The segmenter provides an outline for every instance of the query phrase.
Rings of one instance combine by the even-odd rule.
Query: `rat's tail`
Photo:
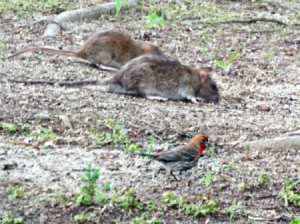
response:
[[[35,52],[39,51],[46,52],[54,54],[62,55],[67,56],[76,56],[76,52],[72,51],[61,50],[49,48],[43,47],[29,47],[25,49],[15,53],[7,57],[6,59],[14,58],[15,57],[28,52]]]

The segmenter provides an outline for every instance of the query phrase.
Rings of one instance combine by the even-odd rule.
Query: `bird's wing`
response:
[[[156,158],[156,160],[163,162],[181,161],[189,161],[193,160],[198,156],[198,152],[193,149],[187,149],[183,150],[171,151],[169,152],[161,153],[159,157]]]

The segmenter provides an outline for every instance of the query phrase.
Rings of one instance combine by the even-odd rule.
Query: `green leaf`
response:
[[[230,54],[228,60],[229,64],[231,64],[233,60],[234,60],[238,53],[238,51],[236,50]]]
[[[121,0],[115,0],[116,6],[116,15],[118,15],[119,14],[122,7]]]
[[[201,35],[204,41],[208,43],[209,42],[211,42],[211,40],[206,34],[202,33]]]
[[[148,28],[154,27],[153,26],[158,24],[163,25],[165,24],[165,21],[163,17],[159,16],[155,13],[152,14],[145,17],[149,20],[148,26],[147,24]]]
[[[216,60],[215,59],[214,64],[221,68],[227,72],[228,72],[230,68],[230,64],[228,64],[219,60]]]

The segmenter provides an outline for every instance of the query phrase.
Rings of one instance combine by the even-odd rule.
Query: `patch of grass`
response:
[[[93,144],[96,145],[109,145],[107,144],[116,145],[123,145],[125,146],[124,151],[130,153],[143,151],[142,147],[138,144],[133,142],[128,138],[127,133],[124,129],[123,126],[112,119],[107,119],[106,122],[106,126],[109,128],[110,132],[100,132],[96,129],[92,129],[86,133],[87,138],[89,138],[93,140]],[[149,145],[149,151],[152,152],[153,148],[156,143],[155,139],[152,135],[148,137]]]
[[[164,222],[160,219],[156,217],[149,218],[149,215],[145,213],[144,213],[140,216],[142,217],[137,217],[133,219],[130,223],[133,224],[160,224]]]
[[[15,124],[3,122],[0,122],[0,130],[3,130],[4,134],[5,133],[15,134],[17,131],[17,125]]]
[[[83,4],[79,2],[74,3],[73,1],[72,3],[56,0],[48,0],[44,1],[40,0],[1,0],[0,3],[0,11],[1,13],[9,11],[23,15],[30,15],[30,13],[35,12],[40,12],[48,14],[57,14],[65,11],[74,9],[79,7]]]
[[[152,27],[157,25],[161,26],[165,25],[165,20],[163,16],[164,15],[158,15],[157,12],[153,13],[145,17],[148,19],[148,23],[147,26],[148,28],[152,28]]]
[[[94,204],[95,200],[94,198],[96,191],[97,186],[96,183],[99,177],[100,170],[98,169],[93,169],[92,164],[88,164],[88,167],[86,171],[84,176],[81,179],[84,184],[81,188],[81,191],[75,196],[77,204],[88,205]]]
[[[24,187],[23,186],[17,187],[15,187],[11,185],[9,185],[6,191],[7,194],[8,192],[8,200],[13,201],[11,200],[18,199],[28,199],[30,197],[30,193],[25,191]]]
[[[290,221],[289,224],[300,224],[300,217],[296,218]]]
[[[88,217],[86,214],[78,214],[74,216],[74,219],[75,223],[81,224],[86,223],[94,223],[96,222],[95,218]]]
[[[236,212],[238,205],[235,199],[234,201],[231,206],[230,206],[227,208],[225,208],[221,210],[221,214],[226,215],[230,215],[230,221],[232,221],[235,217]]]
[[[224,164],[221,165],[221,162],[216,159],[212,150],[209,146],[207,149],[208,152],[213,165],[211,171],[207,172],[205,175],[204,182],[206,186],[206,187],[210,187],[213,183],[225,170],[229,170],[235,167],[236,163]]]
[[[223,69],[225,72],[229,72],[230,69],[232,65],[233,60],[235,59],[238,53],[238,51],[236,50],[232,52],[229,56],[226,62],[219,60],[214,60],[214,64],[219,67]]]
[[[5,224],[20,224],[24,223],[24,218],[22,217],[18,217],[10,211],[5,211],[3,212],[2,223]]]
[[[202,216],[215,212],[217,209],[217,201],[213,199],[206,200],[206,199],[201,200],[197,200],[196,204],[190,202],[182,197],[177,196],[175,193],[170,192],[165,195],[164,194],[163,200],[169,207],[178,208],[180,212],[182,212],[188,215],[198,216]]]
[[[57,138],[57,136],[53,131],[51,127],[47,128],[44,128],[38,127],[36,131],[33,133],[31,134],[34,136],[40,140],[38,141],[48,141],[53,140]]]
[[[268,173],[264,171],[260,173],[257,179],[256,185],[259,186],[265,185],[270,183],[271,179],[269,173]]]
[[[281,190],[279,194],[278,193],[278,198],[283,200],[285,205],[286,206],[288,206],[290,202],[291,205],[292,204],[297,207],[300,207],[300,181],[288,180],[286,182],[285,180],[284,186]]]
[[[1,130],[5,133],[12,134],[20,134],[25,132],[29,132],[30,128],[30,125],[27,123],[22,124],[17,121],[13,121],[12,123],[2,122],[0,122],[0,132]]]

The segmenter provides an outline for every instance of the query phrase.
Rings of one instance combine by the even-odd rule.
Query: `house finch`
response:
[[[202,156],[204,151],[209,144],[208,137],[205,135],[198,135],[192,139],[189,143],[183,146],[180,146],[174,149],[174,151],[163,152],[154,154],[140,153],[136,155],[147,156],[155,160],[159,161],[168,173],[173,176],[175,180],[178,180],[173,173],[175,170],[180,172],[185,171],[190,169],[197,164],[198,159]]]

